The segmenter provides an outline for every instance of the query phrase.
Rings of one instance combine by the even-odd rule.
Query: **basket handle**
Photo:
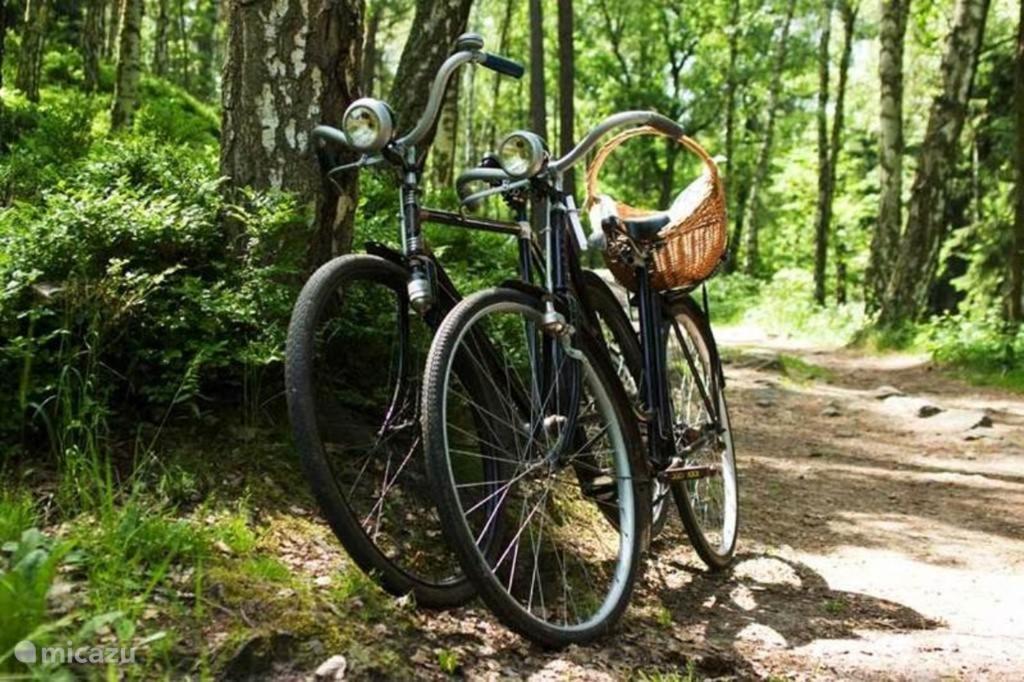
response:
[[[649,135],[658,136],[674,139],[684,147],[701,159],[706,168],[710,171],[713,184],[717,186],[720,182],[718,166],[705,149],[693,139],[685,135],[677,138],[651,126],[642,126],[622,131],[610,139],[599,149],[587,171],[586,178],[587,199],[584,206],[588,208],[596,201],[598,186],[598,176],[601,169],[613,151],[626,141],[635,137]]]

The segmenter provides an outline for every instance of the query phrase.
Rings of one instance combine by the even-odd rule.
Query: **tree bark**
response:
[[[103,19],[106,8],[106,0],[88,0],[85,15],[85,21],[82,34],[82,47],[84,82],[84,89],[88,92],[93,92],[97,90],[99,85],[99,71],[100,59],[104,44]]]
[[[166,77],[168,66],[168,37],[170,20],[169,15],[169,0],[158,0],[158,9],[155,23],[152,64],[152,72],[159,77]]]
[[[1016,184],[1014,235],[1009,261],[1010,279],[1009,301],[1007,311],[1009,320],[1019,326],[1024,320],[1024,302],[1022,298],[1024,294],[1024,265],[1024,2],[1021,2],[1016,51],[1014,100],[1016,119],[1016,146],[1015,150]]]
[[[360,78],[360,84],[361,94],[368,97],[373,96],[377,64],[377,37],[380,27],[382,9],[378,2],[373,8],[366,27],[362,58],[362,68]]]
[[[402,53],[389,99],[397,116],[399,130],[405,131],[412,128],[424,110],[433,79],[444,60],[452,53],[456,39],[466,31],[472,0],[416,0],[416,9],[410,34]],[[424,149],[429,145],[433,138],[433,132],[421,144]]]
[[[822,13],[818,52],[818,67],[819,85],[816,116],[817,127],[818,175],[818,194],[815,221],[815,236],[814,299],[820,306],[825,304],[825,279],[828,253],[829,193],[828,187],[831,176],[828,124],[828,112],[830,77],[830,53],[829,49],[833,8],[833,0],[826,0],[822,5]]]
[[[560,155],[564,155],[571,150],[575,142],[575,108],[574,104],[575,90],[574,27],[574,9],[572,0],[558,0],[559,80],[559,112],[560,122],[559,129]],[[564,177],[564,189],[569,194],[575,196],[575,173],[571,169]]]
[[[530,76],[530,99],[529,104],[531,129],[543,138],[547,139],[547,123],[544,54],[544,33],[542,0],[529,0]]]
[[[917,160],[917,168],[908,209],[907,230],[902,240],[899,256],[882,300],[879,322],[884,326],[891,326],[903,321],[915,321],[924,309],[929,289],[935,277],[939,262],[939,252],[947,234],[946,206],[948,178],[958,158],[958,142],[965,118],[989,6],[989,0],[957,0],[954,20],[942,62],[943,85],[941,93],[933,101],[925,134]]]
[[[185,20],[186,12],[184,0],[178,0],[177,5],[177,14],[178,34],[180,46],[179,69],[180,82],[186,90],[191,90],[191,81],[190,77],[191,65],[191,54],[190,43]]]
[[[120,19],[119,44],[111,118],[111,130],[131,127],[138,104],[138,90],[141,73],[141,27],[144,8],[144,0],[124,0]]]
[[[457,147],[457,138],[459,114],[459,98],[460,84],[457,78],[452,80],[448,87],[440,115],[436,134],[430,159],[432,171],[432,179],[436,185],[449,187],[453,184]]]
[[[845,101],[855,33],[856,20],[859,10],[859,0],[840,0],[840,11],[843,22],[843,41],[830,141],[830,174],[827,199],[828,219],[826,226],[826,234],[831,234],[832,211],[839,160],[842,148],[842,136],[845,119]],[[836,257],[836,302],[842,304],[847,302],[846,276],[847,272],[846,258],[847,246],[836,239],[835,249]]]
[[[770,178],[776,119],[781,102],[783,79],[788,51],[788,37],[795,9],[795,0],[788,0],[786,7],[786,13],[782,22],[781,30],[774,57],[767,107],[767,121],[763,142],[758,155],[754,176],[749,187],[746,206],[747,216],[745,220],[747,232],[745,248],[746,252],[745,273],[752,275],[760,270],[759,245],[759,195]]]
[[[362,44],[363,1],[357,0],[232,0],[229,10],[227,60],[223,71],[221,173],[229,179],[229,188],[278,189],[291,192],[313,209],[316,231],[308,251],[310,268],[350,249],[357,188],[355,172],[336,177],[341,190],[324,181],[310,150],[310,132],[319,122],[339,127],[346,107],[356,97]]]
[[[38,102],[42,61],[49,11],[49,0],[27,0],[21,35],[21,45],[15,83],[15,87],[22,91],[31,102]]]
[[[902,225],[902,164],[904,148],[902,110],[903,96],[903,64],[904,42],[911,0],[882,0],[882,12],[880,28],[879,78],[880,84],[879,169],[880,194],[878,222],[872,238],[865,294],[869,309],[876,309],[882,299],[897,257]]]

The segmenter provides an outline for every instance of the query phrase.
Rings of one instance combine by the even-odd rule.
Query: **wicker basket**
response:
[[[678,196],[671,211],[675,219],[660,231],[654,239],[652,285],[656,290],[691,288],[713,275],[725,256],[727,247],[726,199],[718,168],[707,152],[691,138],[684,136],[676,140],[685,148],[700,158],[704,165],[704,172]],[[597,153],[587,172],[587,209],[600,200],[610,201],[598,193],[598,174],[611,153],[630,138],[648,135],[670,137],[652,127],[640,127],[623,131],[608,141]],[[620,256],[631,248],[630,239],[621,229],[600,228],[605,230],[607,245],[603,255],[608,268],[621,284],[631,290],[636,287],[634,268]],[[619,219],[637,218],[659,212],[638,208],[612,199]]]

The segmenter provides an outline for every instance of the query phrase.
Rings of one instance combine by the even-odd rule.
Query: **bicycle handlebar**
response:
[[[589,131],[585,137],[571,150],[563,157],[554,161],[549,164],[549,169],[555,172],[562,172],[573,166],[588,152],[596,145],[600,138],[615,128],[628,125],[645,126],[650,126],[675,138],[685,136],[685,131],[680,124],[660,114],[650,111],[628,111],[614,114],[608,117]]]
[[[334,143],[345,147],[350,148],[347,138],[342,131],[327,125],[317,125],[312,132],[312,136],[326,142]]]
[[[481,65],[498,73],[509,76],[516,79],[522,78],[525,73],[525,69],[523,65],[513,60],[497,55],[489,53],[484,53],[484,58]]]

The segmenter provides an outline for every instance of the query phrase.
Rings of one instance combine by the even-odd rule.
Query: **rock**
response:
[[[943,411],[943,410],[929,401],[923,398],[900,396],[891,396],[883,400],[883,405],[887,411],[900,416],[915,416],[921,418],[926,418],[931,417]]]
[[[824,409],[821,414],[826,417],[837,417],[841,415],[841,412],[838,405],[834,402],[829,402]]]
[[[334,655],[329,658],[318,667],[315,672],[315,679],[320,680],[344,680],[347,668],[347,661],[345,657],[341,655]]]
[[[874,390],[871,395],[878,400],[884,400],[887,398],[906,395],[901,390],[893,386],[887,385],[883,385]]]
[[[324,587],[329,586],[332,582],[332,577],[325,575],[319,576],[314,579],[314,584],[319,587]]]
[[[255,635],[242,642],[227,661],[222,672],[224,679],[249,679],[265,677],[275,662],[290,659],[294,652],[296,641],[294,635],[286,632],[273,632],[275,633]]]

